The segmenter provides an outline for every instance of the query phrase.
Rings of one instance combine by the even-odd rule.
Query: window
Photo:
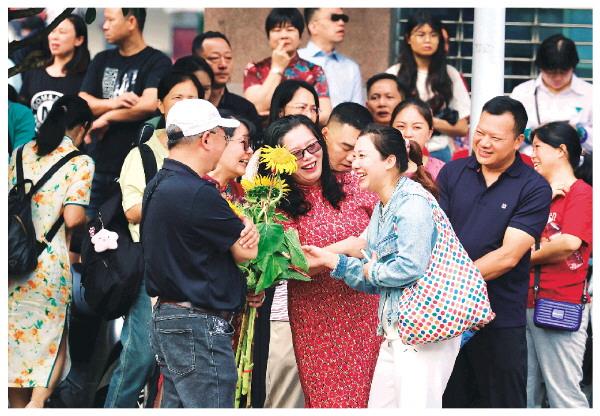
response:
[[[576,43],[580,60],[576,70],[577,76],[592,82],[592,9],[540,9],[506,8],[504,91],[508,95],[517,84],[538,76],[534,62],[537,49],[542,40],[555,33],[561,33],[570,38]],[[448,30],[450,37],[450,48],[448,54],[448,63],[454,66],[463,74],[470,88],[472,73],[472,52],[474,9],[470,8],[431,9],[432,14],[440,18]],[[408,17],[417,9],[403,8],[393,10],[392,38],[390,58],[393,64],[397,61],[403,42],[403,33]]]

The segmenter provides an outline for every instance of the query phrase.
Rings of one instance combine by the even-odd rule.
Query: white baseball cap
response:
[[[237,128],[240,124],[239,120],[222,118],[219,113],[216,107],[208,101],[201,99],[186,99],[176,102],[168,113],[166,119],[166,126],[167,130],[171,126],[175,126],[182,131],[184,137],[194,136],[217,127],[224,127]]]

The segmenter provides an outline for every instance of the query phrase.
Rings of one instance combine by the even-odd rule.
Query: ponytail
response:
[[[588,185],[593,186],[593,155],[586,153],[580,156],[580,162],[578,166],[575,170],[574,173],[577,178],[585,181]]]
[[[411,178],[412,179],[420,184],[437,199],[439,198],[439,190],[432,176],[425,168],[423,164],[423,154],[420,146],[417,142],[410,140],[406,140],[409,144],[409,150],[408,155],[410,160],[415,163],[417,167],[416,171]]]
[[[67,131],[77,126],[82,126],[87,129],[91,124],[93,120],[93,115],[86,101],[78,96],[70,95],[66,95],[56,100],[53,105],[45,120],[39,128],[38,134],[36,138],[37,150],[37,155],[42,156],[47,155],[56,149],[63,139]]]

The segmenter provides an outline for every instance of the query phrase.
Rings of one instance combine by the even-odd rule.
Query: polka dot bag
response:
[[[427,196],[433,211],[434,221],[438,235],[432,253],[428,268],[424,276],[416,281],[412,286],[405,288],[400,298],[399,319],[396,327],[404,344],[421,344],[441,341],[455,337],[470,329],[483,326],[495,318],[495,314],[491,309],[487,293],[487,286],[481,274],[458,239],[448,219],[433,197]]]

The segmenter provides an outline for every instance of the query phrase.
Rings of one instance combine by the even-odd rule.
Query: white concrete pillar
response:
[[[504,83],[505,17],[505,8],[475,8],[474,17],[473,48],[471,95],[470,138],[470,149],[471,147],[473,134],[481,113],[481,109],[486,102],[495,96],[503,95]]]

